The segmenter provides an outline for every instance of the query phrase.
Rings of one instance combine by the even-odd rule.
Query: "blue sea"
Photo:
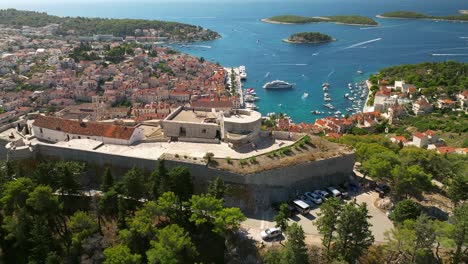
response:
[[[169,20],[199,25],[219,32],[223,38],[211,42],[197,43],[188,47],[175,46],[182,51],[228,66],[246,65],[248,80],[243,87],[253,87],[261,99],[256,103],[262,113],[277,112],[285,112],[296,122],[313,122],[318,116],[311,114],[311,110],[325,111],[321,83],[330,82],[329,94],[334,99],[331,103],[344,113],[344,109],[352,104],[342,96],[349,91],[346,84],[357,82],[382,68],[398,64],[451,60],[468,62],[468,23],[418,20],[395,20],[375,18],[380,27],[364,27],[324,23],[300,25],[279,25],[262,23],[260,19],[282,14],[294,14],[308,16],[342,15],[357,14],[371,17],[387,11],[410,10],[433,15],[443,15],[456,14],[459,9],[468,9],[468,0],[394,0],[390,1],[376,0],[311,0],[257,1],[241,0],[235,1],[211,0],[189,1],[185,0],[163,1],[107,1],[103,0],[89,1],[75,1],[53,0],[55,1],[0,2],[0,8],[14,8],[28,10],[45,11],[53,15],[119,18],[135,18]],[[318,45],[297,45],[284,43],[280,40],[286,38],[291,34],[305,31],[316,31],[330,35],[339,41]],[[261,89],[263,83],[277,79],[297,83],[293,90],[274,91]],[[364,70],[364,75],[357,74],[356,70]],[[310,95],[306,98],[301,98],[305,91]]]

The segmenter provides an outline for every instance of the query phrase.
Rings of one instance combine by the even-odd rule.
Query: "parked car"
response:
[[[331,195],[333,197],[337,197],[337,198],[341,197],[341,192],[339,190],[332,186],[331,186],[327,188],[327,190]]]
[[[347,190],[341,187],[341,185],[338,187],[337,188],[341,193],[342,200],[343,199],[350,199],[350,198],[349,194]]]
[[[384,196],[390,192],[390,187],[388,185],[384,184],[379,184],[375,189],[376,192],[378,192],[380,197],[383,197]]]
[[[280,236],[282,233],[280,229],[275,227],[271,228],[268,228],[262,231],[261,231],[260,235],[262,239],[271,239]]]
[[[296,210],[303,215],[305,215],[309,213],[311,208],[309,207],[311,206],[302,200],[294,200],[293,203]]]
[[[319,198],[323,199],[321,200],[324,201],[331,197],[329,193],[323,190],[315,190],[314,193],[315,193],[321,197]]]
[[[310,200],[316,204],[321,204],[323,202],[320,196],[315,193],[311,192],[307,192],[303,194],[308,197]]]
[[[315,204],[308,196],[304,195],[300,195],[298,198],[306,203],[311,207],[315,205]]]

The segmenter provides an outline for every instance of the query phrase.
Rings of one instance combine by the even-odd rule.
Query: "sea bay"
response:
[[[379,13],[397,10],[410,10],[433,15],[443,15],[456,14],[459,9],[467,9],[467,1],[420,0],[408,1],[343,0],[289,1],[211,1],[207,0],[195,1],[132,1],[132,2],[116,1],[86,1],[82,4],[64,4],[58,5],[42,1],[28,4],[0,3],[0,8],[14,8],[26,10],[45,11],[52,15],[121,18],[138,18],[168,20],[199,25],[219,32],[223,37],[213,41],[174,47],[188,53],[203,57],[208,60],[220,63],[224,66],[234,66],[243,65],[247,67],[248,80],[244,83],[244,87],[253,87],[261,99],[256,103],[262,113],[277,112],[285,112],[296,122],[312,122],[319,116],[309,113],[313,110],[325,111],[321,83],[330,82],[329,93],[333,100],[332,104],[343,113],[352,104],[342,96],[349,92],[347,83],[354,83],[364,79],[370,74],[384,67],[408,63],[451,60],[468,62],[468,23],[422,20],[395,20],[374,18]],[[262,23],[260,19],[282,14],[292,14],[312,16],[357,14],[372,17],[381,25],[377,27],[365,27],[325,23],[296,25],[283,25]],[[304,31],[316,31],[330,35],[339,41],[319,45],[311,44],[298,45],[285,43],[280,40],[292,34]],[[264,82],[279,79],[295,83],[296,87],[291,90],[277,91],[265,90],[261,88]],[[364,70],[364,75],[357,74],[356,70]],[[305,91],[310,95],[306,98],[301,98]]]

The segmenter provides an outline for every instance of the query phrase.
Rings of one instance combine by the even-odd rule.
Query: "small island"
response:
[[[366,26],[376,26],[379,24],[371,18],[357,15],[344,15],[330,16],[310,17],[294,15],[278,15],[280,16],[275,16],[268,18],[260,20],[263,22],[277,24],[302,24],[311,23],[326,22],[331,23],[351,25]]]
[[[436,20],[457,21],[464,22],[468,22],[468,14],[459,12],[463,14],[458,15],[440,16],[433,16],[415,12],[411,11],[395,11],[391,12],[387,12],[376,16],[379,18],[400,19],[421,19]]]
[[[302,33],[297,33],[292,35],[288,38],[287,39],[283,39],[284,42],[296,44],[317,44],[331,42],[336,40],[331,37],[331,36],[317,32],[300,32]]]

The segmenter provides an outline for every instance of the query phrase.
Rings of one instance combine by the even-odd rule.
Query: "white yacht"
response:
[[[242,65],[243,66],[239,66],[239,73],[241,80],[245,80],[247,79],[246,68],[246,67]]]
[[[294,84],[279,80],[275,80],[264,84],[263,88],[266,89],[289,89],[294,87]]]

